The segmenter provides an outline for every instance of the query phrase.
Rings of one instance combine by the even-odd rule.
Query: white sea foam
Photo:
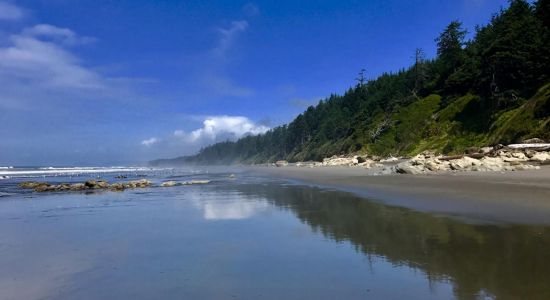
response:
[[[35,176],[39,175],[46,176],[77,175],[85,174],[108,173],[146,172],[153,171],[162,170],[160,169],[141,167],[58,167],[47,167],[43,168],[22,170],[12,170],[0,171],[0,176],[11,176],[15,177],[30,176]]]
[[[11,166],[0,166],[0,170],[12,169],[15,167]]]

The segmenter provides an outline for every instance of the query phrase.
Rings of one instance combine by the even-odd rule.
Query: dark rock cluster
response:
[[[135,188],[145,188],[151,186],[151,181],[144,179],[131,181],[115,183],[110,184],[109,182],[102,180],[89,180],[83,183],[75,183],[71,184],[67,183],[55,184],[51,184],[44,182],[23,182],[19,184],[19,187],[25,189],[33,189],[37,192],[71,191],[96,190],[106,190],[121,191],[126,189]]]

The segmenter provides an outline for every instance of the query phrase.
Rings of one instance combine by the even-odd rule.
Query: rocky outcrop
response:
[[[126,189],[135,188],[145,188],[151,186],[151,181],[144,179],[124,182],[110,184],[106,181],[100,180],[89,180],[83,183],[75,183],[71,184],[67,183],[56,184],[52,184],[44,182],[23,182],[19,184],[19,187],[25,189],[33,189],[37,192],[73,191],[98,190],[106,190],[121,191]]]
[[[538,152],[528,149],[520,150],[506,147],[488,150],[483,148],[477,153],[449,157],[436,155],[430,152],[424,152],[416,156],[389,169],[386,173],[413,174],[423,174],[447,171],[451,172],[462,171],[496,172],[505,171],[519,171],[524,170],[539,169],[541,164],[550,163],[550,152]]]
[[[365,156],[360,156],[356,155],[354,156],[333,156],[329,158],[325,158],[322,162],[314,163],[314,166],[345,166],[358,167],[371,168],[377,166],[382,166],[377,162]]]

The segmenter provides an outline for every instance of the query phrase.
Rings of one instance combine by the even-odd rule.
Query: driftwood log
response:
[[[549,151],[550,149],[550,143],[536,143],[532,144],[511,144],[505,147],[508,148],[518,150],[523,150],[527,149],[537,151]]]

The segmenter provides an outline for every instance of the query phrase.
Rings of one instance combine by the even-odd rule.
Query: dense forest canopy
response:
[[[513,142],[530,137],[550,138],[550,12],[550,0],[540,0],[532,4],[524,0],[511,0],[509,7],[495,14],[488,25],[476,27],[473,40],[465,40],[466,32],[459,20],[452,21],[435,40],[438,46],[436,59],[426,59],[422,49],[415,49],[413,65],[396,73],[386,73],[374,80],[366,80],[362,70],[356,84],[342,95],[333,95],[310,107],[287,125],[277,127],[264,134],[215,144],[202,149],[197,155],[170,160],[161,160],[153,163],[261,163],[285,159],[291,161],[321,160],[332,155],[362,152],[380,155],[409,155],[428,149],[448,153],[460,152],[469,147]]]

